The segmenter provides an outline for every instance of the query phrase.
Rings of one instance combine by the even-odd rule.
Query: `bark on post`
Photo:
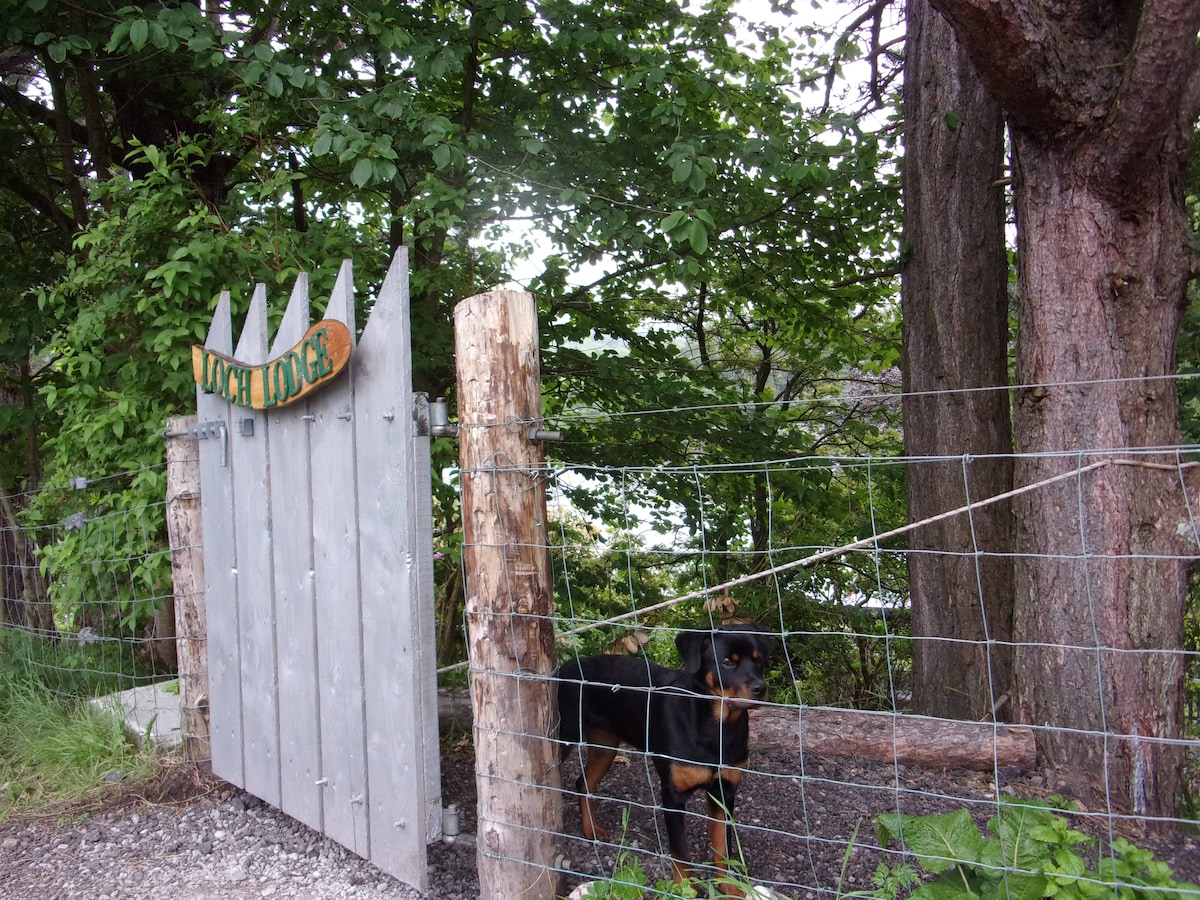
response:
[[[185,758],[195,761],[211,759],[208,719],[208,690],[207,638],[200,491],[199,455],[194,438],[172,437],[167,440],[167,477],[166,510],[171,556],[181,709],[181,721]],[[168,419],[167,428],[168,433],[184,432],[197,418],[193,416]]]
[[[553,636],[553,604],[541,446],[529,434],[542,420],[536,301],[530,293],[499,291],[468,298],[455,307],[455,322],[467,614],[478,793],[478,868],[482,898],[553,899],[559,882],[553,867],[562,820],[557,748],[551,739],[557,726],[556,694],[551,676],[557,662]]]

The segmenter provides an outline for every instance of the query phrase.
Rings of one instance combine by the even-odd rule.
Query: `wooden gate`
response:
[[[418,888],[426,887],[426,845],[441,836],[441,806],[434,645],[429,437],[416,434],[426,404],[412,393],[407,256],[402,249],[394,259],[357,347],[351,264],[344,261],[324,316],[347,325],[352,350],[347,370],[293,404],[259,410],[237,406],[219,394],[197,389],[205,573],[208,631],[210,727],[213,771]],[[258,284],[235,350],[232,345],[229,295],[222,295],[204,350],[231,357],[269,378],[269,363],[303,341],[309,328],[308,280],[299,278],[273,342],[268,348],[266,288]]]

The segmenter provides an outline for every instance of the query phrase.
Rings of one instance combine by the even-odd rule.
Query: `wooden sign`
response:
[[[249,365],[198,345],[192,347],[193,372],[195,381],[205,392],[219,394],[231,403],[244,408],[262,410],[286,405],[327,384],[344,369],[349,360],[352,347],[351,335],[345,324],[337,320],[327,319],[314,324],[297,345],[272,361],[259,365]]]

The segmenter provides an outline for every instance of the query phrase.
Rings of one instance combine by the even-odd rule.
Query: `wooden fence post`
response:
[[[181,710],[181,724],[185,758],[195,761],[211,759],[208,718],[208,674],[204,563],[203,553],[199,454],[195,438],[178,436],[198,420],[194,416],[170,418],[167,423],[167,441],[167,472],[166,513],[171,556]]]
[[[557,692],[550,677],[557,664],[553,628],[553,594],[546,521],[543,451],[529,432],[541,425],[541,394],[536,301],[530,293],[498,291],[467,298],[455,307],[456,354],[466,597],[478,793],[478,867],[481,896],[487,900],[552,900],[560,883],[555,864],[561,827],[561,801],[557,747],[551,739],[557,728]]]

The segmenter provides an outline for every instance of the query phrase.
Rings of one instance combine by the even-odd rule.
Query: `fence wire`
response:
[[[951,553],[946,550],[909,548],[900,491],[906,468],[922,461],[846,457],[648,469],[547,469],[552,509],[545,536],[554,560],[560,658],[607,652],[630,652],[678,666],[672,643],[681,624],[710,625],[729,619],[749,618],[774,637],[770,700],[751,712],[751,750],[735,805],[736,837],[731,854],[751,882],[787,897],[837,897],[894,884],[921,855],[876,830],[882,816],[968,813],[986,838],[986,822],[1025,802],[1045,803],[1093,842],[1075,848],[1087,865],[1071,879],[1111,892],[1091,875],[1107,867],[1132,883],[1147,876],[1124,867],[1120,837],[1153,850],[1181,880],[1200,881],[1199,820],[1194,806],[1184,806],[1177,816],[1152,817],[1103,805],[1065,810],[1083,780],[1104,778],[1101,772],[1066,772],[1006,763],[996,752],[974,767],[910,761],[904,727],[923,718],[912,714],[913,647],[920,642],[977,643],[994,652],[997,642],[913,636],[905,582],[905,564],[911,553]],[[62,512],[54,523],[3,529],[4,659],[63,694],[96,696],[147,689],[146,717],[177,721],[171,667],[162,650],[166,635],[153,627],[172,597],[162,505],[113,509],[101,490],[63,490],[52,506]],[[570,884],[617,874],[654,882],[671,876],[660,783],[650,756],[625,747],[597,791],[596,810],[608,838],[593,840],[582,837],[579,748],[563,756],[559,789],[522,785],[523,790],[556,790],[565,818],[554,868]],[[1035,741],[1065,735],[1092,739],[1118,747],[1169,742],[1185,753],[1191,801],[1196,803],[1200,754],[1200,655],[1193,644],[1165,652],[1186,674],[1183,726],[1172,739],[1044,722],[1030,727]],[[805,479],[833,485],[854,480],[859,493],[837,495],[855,506],[841,518],[851,540],[821,542],[793,522],[788,492]],[[717,498],[743,489],[746,477],[767,485],[766,531],[756,542],[731,545],[714,541]],[[1102,646],[1082,621],[1069,641],[1044,644],[1047,651],[1090,653],[1099,671],[1108,659],[1163,651]],[[884,725],[873,756],[857,748],[857,735],[826,729],[839,712],[853,709]],[[705,860],[709,832],[704,803],[696,796],[685,816],[698,873],[716,874]],[[665,514],[650,512],[648,483],[665,478],[690,486],[688,495]],[[573,497],[602,490],[618,511],[618,525],[597,526]],[[1145,465],[1133,451],[1085,460],[1063,480],[1110,466]],[[1030,876],[1028,865],[983,862],[1010,878]],[[1175,448],[1180,486],[1196,449]],[[969,515],[997,498],[982,498],[947,515]],[[1000,732],[1003,723],[955,723]],[[1130,560],[1152,565],[1161,557],[1131,554]],[[1082,566],[1094,557],[1082,552],[1066,563]],[[445,798],[469,807],[472,796]]]
[[[87,699],[118,714],[136,739],[149,738],[161,746],[176,747],[182,740],[178,696],[177,641],[205,637],[176,632],[170,554],[164,524],[165,502],[128,507],[119,502],[120,487],[134,478],[161,475],[163,470],[143,470],[103,479],[77,478],[70,487],[39,492],[37,508],[41,517],[50,509],[58,518],[47,524],[3,525],[0,529],[4,557],[0,560],[1,622],[0,664],[64,697]],[[14,509],[25,511],[33,505],[34,495],[12,495],[9,499]]]
[[[937,863],[885,831],[890,815],[955,817],[965,809],[983,842],[1029,803],[1048,807],[1046,826],[1078,829],[1088,842],[1046,851],[1080,854],[1073,885],[1102,893],[1142,878],[1126,863],[1124,838],[1155,850],[1182,882],[1200,879],[1196,802],[1200,771],[1200,659],[1192,632],[1184,648],[1105,646],[1088,621],[1080,621],[1068,641],[1048,642],[913,636],[904,571],[911,554],[958,555],[978,563],[987,553],[909,547],[907,537],[922,527],[1065,482],[1082,492],[1085,479],[1106,468],[1161,468],[1162,448],[1070,456],[1072,470],[1001,496],[982,498],[922,522],[907,523],[896,491],[906,468],[929,460],[828,458],[698,466],[549,471],[551,507],[547,544],[554,549],[559,653],[563,660],[602,652],[631,653],[678,666],[670,641],[682,625],[711,626],[725,620],[754,622],[777,639],[771,701],[752,712],[751,749],[734,816],[737,823],[734,866],[749,882],[788,897],[841,896],[859,891],[893,892],[910,865],[929,878]],[[1003,648],[1086,655],[1098,680],[1122,658],[1142,657],[1183,678],[1183,723],[1166,737],[1129,732],[1106,714],[1097,728],[1050,721],[1011,730],[1003,721],[948,723],[996,734],[966,765],[947,747],[910,747],[932,720],[913,714],[913,656],[915,646],[979,645],[989,658]],[[650,755],[625,745],[593,801],[609,834],[599,841],[582,837],[585,790],[577,784],[589,747],[567,752],[560,772],[564,822],[560,868],[570,884],[579,879],[644,878],[650,882],[671,877],[660,782]],[[1021,730],[1030,740],[1088,739],[1104,746],[1103,757],[1138,754],[1148,745],[1168,745],[1181,751],[1187,797],[1178,814],[1152,815],[1093,800],[1110,773],[1040,769],[1027,756],[1012,760],[996,749],[1001,734]],[[834,480],[858,473],[862,537],[823,544],[798,534],[789,509],[775,509],[796,475]],[[748,475],[768,485],[767,534],[740,546],[714,543],[715,498],[735,496]],[[980,863],[962,878],[1000,876],[1006,884],[1043,876],[1033,855]],[[665,518],[647,511],[648,484],[667,477],[692,484],[692,495]],[[686,815],[699,874],[719,875],[705,860],[709,830],[700,790]],[[584,522],[572,498],[593,490],[606,492],[614,524],[601,529]],[[1195,517],[1190,518],[1187,555],[1130,552],[1120,557],[1136,567],[1196,558]],[[1196,448],[1172,448],[1177,484],[1185,491]],[[852,718],[838,715],[851,708],[883,725],[865,743]],[[1084,567],[1107,558],[1085,546],[1063,564]],[[847,730],[821,733],[827,721]],[[980,597],[991,588],[979,578]]]

